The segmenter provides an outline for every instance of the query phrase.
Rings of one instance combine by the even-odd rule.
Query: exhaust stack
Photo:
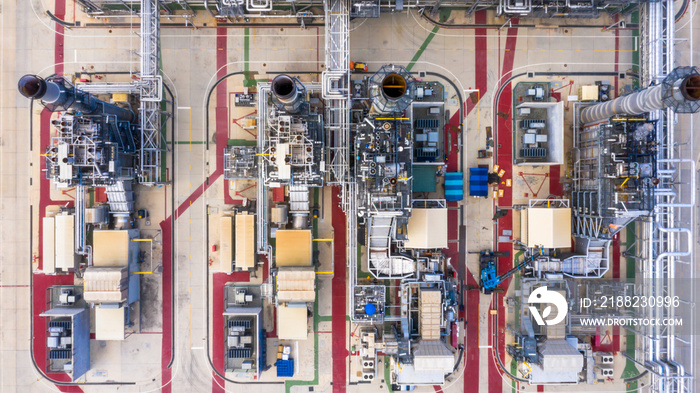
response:
[[[281,74],[274,78],[271,85],[271,88],[273,99],[277,104],[283,106],[286,112],[291,114],[295,114],[300,112],[305,101],[305,88],[301,82],[296,78],[285,74]]]
[[[134,112],[129,109],[120,107],[103,101],[96,98],[92,95],[76,88],[68,84],[63,78],[57,77],[53,77],[46,80],[36,75],[27,74],[23,76],[18,83],[18,89],[21,94],[27,98],[34,99],[40,99],[43,105],[52,112],[72,109],[80,112],[85,115],[100,115],[115,116],[118,120],[132,122],[136,119]]]
[[[405,68],[401,66],[391,65],[385,65],[376,73],[370,78],[368,86],[369,96],[372,102],[373,111],[385,114],[403,112],[410,104],[414,98],[414,80],[409,71]]]
[[[694,113],[700,109],[700,74],[695,67],[677,67],[658,85],[649,87],[643,90],[608,101],[587,107],[581,112],[580,119],[583,124],[587,124],[605,120],[615,115],[622,114],[631,115],[669,108],[678,113]]]

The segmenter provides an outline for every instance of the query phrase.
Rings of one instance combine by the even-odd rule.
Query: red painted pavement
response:
[[[487,29],[483,28],[476,28],[475,33],[475,89],[479,90],[478,97],[479,101],[484,96],[487,90],[487,58],[488,54],[487,43]],[[475,12],[475,24],[486,24],[487,19],[487,15],[485,10]],[[468,114],[477,105],[469,97],[465,97],[467,108]]]
[[[614,28],[615,40],[614,63],[614,70],[617,74],[619,71],[619,28]],[[614,78],[614,94],[611,98],[618,96],[618,87],[619,81],[618,74]],[[619,20],[619,14],[616,14],[614,19],[617,23]]]
[[[466,354],[464,375],[463,376],[465,393],[479,393],[479,379],[480,375],[479,358],[479,302],[480,292],[477,290],[470,290],[466,292],[466,322],[468,323],[465,327],[465,337],[466,343],[465,350]],[[467,285],[478,288],[478,284],[471,272],[467,271],[465,282]]]
[[[463,389],[465,393],[479,393],[479,350],[478,346],[479,308],[479,291],[464,291],[466,298],[465,322],[473,324],[472,328],[465,324],[465,338],[466,342],[465,349],[465,367],[463,381]],[[487,30],[483,28],[476,28],[475,33],[475,74],[474,79],[475,87],[478,91],[477,96],[477,102],[473,102],[470,96],[465,96],[466,112],[464,117],[468,116],[487,92]],[[470,272],[466,269],[464,283],[469,286],[478,287],[478,284]],[[486,11],[475,12],[475,24],[486,24]],[[447,166],[448,171],[457,171],[457,160],[448,158]],[[450,120],[450,126],[456,120],[459,125],[459,120],[455,115]],[[458,259],[453,258],[454,263],[459,263]]]
[[[347,368],[346,359],[348,355],[347,347],[346,300],[346,240],[345,215],[340,207],[339,190],[335,187],[332,192],[332,221],[334,232],[334,240],[333,244],[334,250],[334,276],[332,280],[332,336],[333,378],[333,391],[339,393],[346,393],[347,375]]]
[[[56,285],[74,285],[74,278],[73,274],[57,275],[32,274],[32,297],[33,311],[32,320],[33,354],[38,368],[43,372],[47,372],[47,357],[46,338],[47,320],[38,315],[47,310],[47,288]],[[72,202],[52,200],[50,194],[50,181],[44,176],[46,165],[46,161],[40,158],[39,195],[38,231],[39,235],[37,266],[39,270],[43,269],[43,240],[42,236],[43,230],[43,219],[46,213],[47,206],[68,203],[72,206]],[[64,68],[63,64],[64,50],[64,28],[59,24],[55,24],[54,70],[56,74],[63,75]],[[50,121],[51,113],[45,109],[41,112],[40,125],[40,150],[46,149],[50,141]],[[65,18],[65,0],[55,0],[54,15],[61,19]],[[69,375],[65,373],[47,373],[48,378],[61,382],[71,382]],[[75,386],[55,385],[60,392],[82,392],[82,388]]]
[[[56,75],[62,75],[64,71],[64,26],[58,23],[54,23],[55,31],[55,45],[54,49],[55,71]],[[61,20],[65,18],[65,0],[55,0],[54,15]]]
[[[161,364],[162,369],[161,380],[163,385],[161,392],[169,393],[172,388],[172,370],[169,366],[172,355],[172,303],[173,291],[171,283],[173,271],[172,242],[172,219],[168,218],[160,223],[160,227],[162,232],[163,245],[162,250],[162,264],[163,268],[161,277],[162,287],[162,333],[162,353]]]
[[[506,171],[506,177],[513,177],[512,158],[512,87],[509,82],[503,89],[499,101],[495,103],[497,112],[507,113],[507,119],[496,115],[498,126],[497,147],[497,162],[501,169]],[[496,240],[503,230],[512,230],[512,212],[498,220],[498,233],[494,233],[496,244],[495,248],[499,251],[510,251],[510,257],[501,257],[497,263],[498,275],[503,274],[511,268],[513,251],[512,243],[500,243]],[[517,27],[507,29],[506,46],[503,59],[502,74],[504,79],[510,76],[513,67],[517,37]],[[489,349],[491,360],[488,366],[489,393],[500,393],[503,389],[503,380],[498,366],[493,358],[493,349]],[[497,317],[499,329],[496,335],[498,341],[494,344],[499,348],[499,355],[503,360],[505,353],[505,312],[499,312]],[[512,187],[504,187],[504,195],[495,202],[500,206],[512,206]],[[503,293],[494,293],[493,298],[495,303],[491,306],[497,308],[502,304]],[[502,284],[505,288],[509,284],[509,280]],[[489,318],[490,332],[493,318]],[[518,24],[516,19],[514,25]]]
[[[549,194],[557,196],[563,196],[563,188],[561,182],[561,165],[553,165],[550,167],[549,178]]]

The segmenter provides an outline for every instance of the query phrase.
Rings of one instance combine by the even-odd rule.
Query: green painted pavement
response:
[[[407,66],[406,69],[410,72],[415,65],[433,39],[440,28],[439,26],[435,26],[430,33],[426,38]],[[451,12],[451,9],[441,9],[439,17],[440,21],[443,22],[448,19]]]

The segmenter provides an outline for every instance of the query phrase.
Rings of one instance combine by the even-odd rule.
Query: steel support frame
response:
[[[357,273],[357,231],[358,227],[356,194],[358,189],[356,181],[349,171],[350,137],[350,83],[350,68],[349,16],[350,8],[349,0],[328,0],[324,2],[325,24],[325,60],[326,70],[322,75],[322,93],[326,103],[326,123],[327,141],[329,141],[328,156],[326,160],[329,164],[327,184],[339,186],[341,190],[340,199],[342,209],[346,217],[346,260],[348,271],[348,284],[349,309],[354,310],[354,291]]]
[[[676,141],[675,115],[671,108],[650,113],[650,119],[657,120],[657,139],[659,146],[657,169],[661,183],[657,188],[664,191],[657,193],[654,216],[637,224],[638,238],[635,253],[638,262],[638,285],[643,296],[676,296],[675,279],[682,276],[693,279],[693,251],[694,189],[687,190],[687,184],[694,184],[694,164],[692,160],[692,149],[683,151]],[[693,373],[694,336],[677,331],[675,326],[648,326],[637,340],[634,358],[637,363],[644,365],[650,370],[651,390],[655,392],[691,392],[694,388],[694,379],[688,377],[686,369]],[[675,68],[675,11],[673,1],[664,0],[657,2],[647,2],[640,6],[640,78],[643,87],[659,82]],[[674,318],[678,311],[674,307],[644,308],[642,316],[646,318]],[[685,171],[682,167],[685,162],[690,162],[691,169]],[[690,225],[683,221],[683,217],[690,217]],[[686,315],[695,315],[692,307]],[[682,240],[687,235],[687,242]],[[676,356],[677,352],[685,355]],[[692,139],[692,135],[684,137]],[[681,333],[683,338],[677,339]]]
[[[153,185],[161,183],[161,156],[162,148],[161,143],[162,139],[161,132],[162,126],[161,119],[162,81],[159,70],[159,39],[160,21],[159,0],[142,0],[140,13],[141,19],[141,27],[140,31],[141,47],[140,53],[141,59],[141,97],[139,110],[140,114],[141,137],[139,181],[145,185]]]

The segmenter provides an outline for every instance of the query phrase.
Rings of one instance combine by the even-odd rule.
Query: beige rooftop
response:
[[[289,302],[313,302],[315,299],[315,272],[312,266],[304,268],[280,268],[277,277],[277,299],[278,303]]]
[[[311,250],[312,234],[310,230],[277,230],[276,235],[276,264],[278,267],[283,266],[311,266]]]
[[[125,318],[125,311],[123,307],[115,308],[105,308],[97,306],[99,307],[95,307],[95,340],[124,340],[125,336],[124,328]]]
[[[307,308],[304,306],[295,305],[291,306],[277,306],[277,332],[279,340],[306,340],[308,336],[307,321]]]
[[[408,239],[405,243],[405,248],[418,249],[427,249],[448,248],[447,219],[447,208],[440,208],[428,209],[420,208],[418,209],[413,209],[412,215],[409,219],[407,229],[408,235]]]
[[[529,208],[527,211],[527,246],[532,247],[541,246],[545,248],[571,248],[571,208]]]
[[[97,230],[93,232],[93,266],[127,266],[128,262],[129,242],[129,231],[123,230]]]

